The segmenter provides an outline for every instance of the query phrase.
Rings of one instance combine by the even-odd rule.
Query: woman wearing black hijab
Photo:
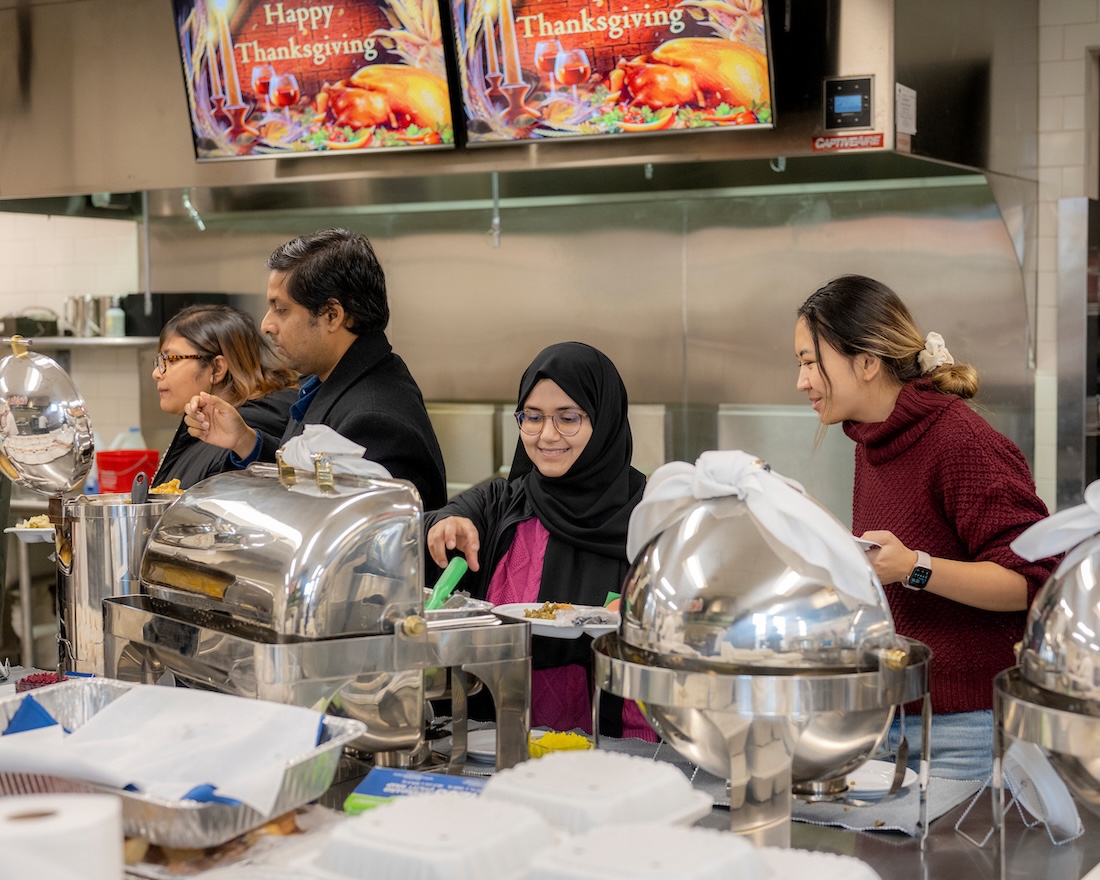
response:
[[[497,604],[544,601],[603,606],[609,592],[618,592],[627,573],[626,538],[630,515],[643,493],[645,477],[631,466],[632,446],[625,387],[613,363],[603,353],[585,343],[569,342],[552,345],[540,352],[521,378],[516,415],[521,431],[509,477],[472,488],[427,517],[427,548],[440,567],[457,551],[464,554],[471,569],[462,585],[474,595]],[[591,639],[563,640],[534,636],[533,640],[532,725],[568,730],[577,727],[591,732]],[[654,736],[633,707],[624,721],[621,701],[606,695],[601,700],[601,732],[611,735]]]

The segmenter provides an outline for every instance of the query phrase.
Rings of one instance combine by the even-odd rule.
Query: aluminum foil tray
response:
[[[320,745],[287,763],[277,801],[270,816],[265,816],[248,806],[186,801],[170,801],[68,778],[36,774],[0,773],[0,796],[57,792],[103,792],[117,794],[122,800],[123,826],[127,837],[143,837],[158,845],[176,848],[204,848],[218,845],[262,825],[270,819],[317,799],[329,788],[335,775],[344,745],[364,734],[367,728],[361,721],[325,715],[323,722]],[[144,686],[107,679],[94,678],[69,681],[34,690],[35,699],[65,728],[73,731],[132,687]],[[0,730],[10,721],[25,694],[0,699]]]

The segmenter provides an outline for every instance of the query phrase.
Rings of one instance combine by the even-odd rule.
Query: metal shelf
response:
[[[68,350],[78,348],[96,348],[100,347],[119,348],[136,348],[148,346],[155,346],[159,344],[159,338],[142,336],[128,337],[28,337],[29,347],[33,350],[49,351]]]

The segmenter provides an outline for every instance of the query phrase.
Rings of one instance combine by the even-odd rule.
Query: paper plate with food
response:
[[[54,541],[54,528],[47,514],[39,514],[17,522],[15,526],[4,529],[5,533],[15,534],[17,538],[25,543],[49,543]]]
[[[593,637],[616,631],[620,623],[620,614],[598,606],[576,605],[568,603],[546,602],[502,604],[492,609],[499,617],[531,623],[532,634],[555,638],[574,639],[586,634]]]

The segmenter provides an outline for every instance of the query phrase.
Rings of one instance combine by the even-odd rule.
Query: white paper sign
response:
[[[917,133],[916,121],[917,117],[917,110],[916,106],[917,96],[916,90],[900,84],[896,84],[895,110],[896,132],[912,136]]]

